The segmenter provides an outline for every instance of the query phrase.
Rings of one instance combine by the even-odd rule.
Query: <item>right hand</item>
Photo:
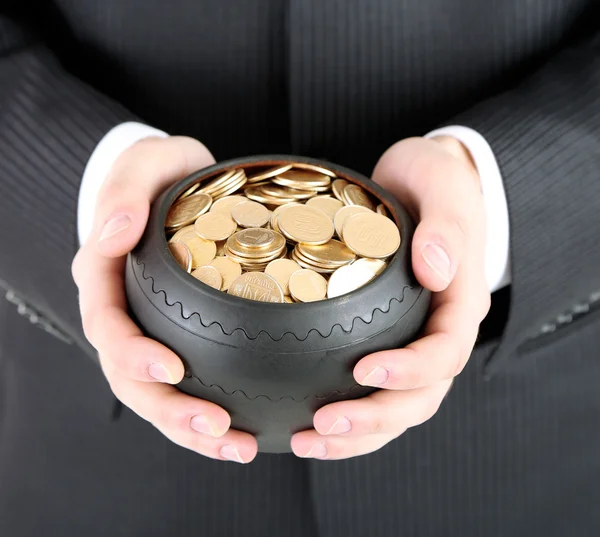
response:
[[[195,171],[214,163],[214,158],[202,143],[187,137],[171,137],[165,139],[147,138],[127,149],[116,161],[104,183],[98,197],[91,234],[74,259],[72,269],[73,277],[79,289],[79,300],[84,332],[87,338],[98,352],[103,371],[115,396],[125,405],[152,424],[174,443],[212,458],[247,463],[257,455],[256,439],[247,433],[229,429],[231,421],[227,412],[215,404],[182,393],[172,385],[182,381],[185,368],[178,356],[161,344],[143,336],[141,331],[128,316],[124,285],[124,269],[126,256],[139,241],[147,223],[150,205],[154,198],[168,186]]]

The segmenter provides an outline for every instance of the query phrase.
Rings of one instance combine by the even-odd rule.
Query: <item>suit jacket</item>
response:
[[[600,355],[600,7],[596,0],[243,0],[1,0],[0,11],[0,280],[8,300],[0,302],[0,536],[207,536],[527,536],[598,535],[600,531],[600,426]],[[220,159],[250,154],[283,152],[325,158],[368,174],[381,153],[395,141],[450,123],[470,125],[489,140],[502,171],[510,211],[512,284],[509,290],[497,294],[473,356],[436,417],[372,455],[340,462],[303,460],[290,455],[261,455],[248,467],[216,462],[178,448],[114,400],[83,336],[69,265],[76,250],[76,204],[82,171],[96,144],[111,127],[126,120],[144,121],[169,132],[197,137]]]

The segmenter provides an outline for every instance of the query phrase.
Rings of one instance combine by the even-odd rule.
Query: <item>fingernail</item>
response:
[[[203,415],[196,415],[190,420],[190,424],[191,428],[197,432],[205,434],[211,436],[215,437],[216,436],[215,432],[208,419]]]
[[[389,378],[389,372],[381,366],[376,366],[372,371],[363,378],[360,384],[364,385],[373,386],[380,386],[386,383]]]
[[[307,453],[302,457],[307,458],[324,458],[327,454],[327,450],[326,446],[322,443],[315,443]]]
[[[431,243],[423,247],[422,254],[424,259],[428,266],[447,282],[451,280],[452,276],[451,271],[451,261],[449,256],[445,250],[440,245]]]
[[[102,241],[113,236],[126,229],[130,226],[131,222],[130,217],[124,214],[120,214],[114,216],[106,222],[102,230],[99,240]]]
[[[237,449],[234,445],[225,445],[220,448],[219,453],[224,459],[244,464],[244,462],[239,453]]]
[[[165,366],[159,363],[151,363],[148,368],[148,374],[151,378],[160,382],[168,383],[172,383],[173,381],[169,372]]]
[[[352,428],[352,424],[348,418],[344,416],[339,416],[330,428],[325,434],[327,435],[332,434],[341,434],[349,432]]]

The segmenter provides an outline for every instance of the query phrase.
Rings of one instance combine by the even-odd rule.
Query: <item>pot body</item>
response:
[[[186,367],[185,379],[176,386],[185,393],[217,403],[231,414],[233,428],[255,434],[261,452],[289,452],[291,434],[312,427],[312,419],[316,409],[331,402],[365,396],[374,389],[358,385],[351,374],[355,365],[363,356],[376,351],[401,347],[415,339],[425,319],[429,304],[429,293],[418,284],[411,269],[410,248],[414,225],[408,214],[395,199],[366,178],[348,169],[318,160],[293,156],[278,155],[252,157],[226,161],[192,174],[163,193],[152,206],[148,225],[141,241],[128,258],[126,268],[126,288],[131,314],[148,336],[163,343],[181,357]],[[326,166],[342,178],[358,184],[383,201],[391,215],[399,225],[402,238],[401,246],[382,273],[362,288],[334,299],[302,304],[271,304],[242,299],[211,288],[198,281],[180,268],[169,252],[164,226],[167,211],[175,199],[199,178],[232,168],[283,164],[290,161]]]

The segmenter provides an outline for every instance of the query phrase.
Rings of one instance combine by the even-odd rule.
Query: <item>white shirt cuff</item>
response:
[[[486,210],[487,224],[487,232],[485,266],[486,278],[491,292],[495,291],[509,285],[511,281],[509,247],[509,241],[510,233],[508,207],[501,173],[492,149],[483,136],[474,130],[463,126],[449,126],[427,133],[424,138],[429,138],[442,135],[451,136],[459,140],[471,154],[480,176],[481,186]]]
[[[122,152],[141,140],[150,136],[168,137],[167,133],[149,126],[135,122],[127,122],[119,125],[110,130],[102,139],[96,147],[89,160],[84,171],[79,193],[77,215],[77,223],[79,243],[83,244],[91,233],[97,196],[103,183],[114,163]]]

